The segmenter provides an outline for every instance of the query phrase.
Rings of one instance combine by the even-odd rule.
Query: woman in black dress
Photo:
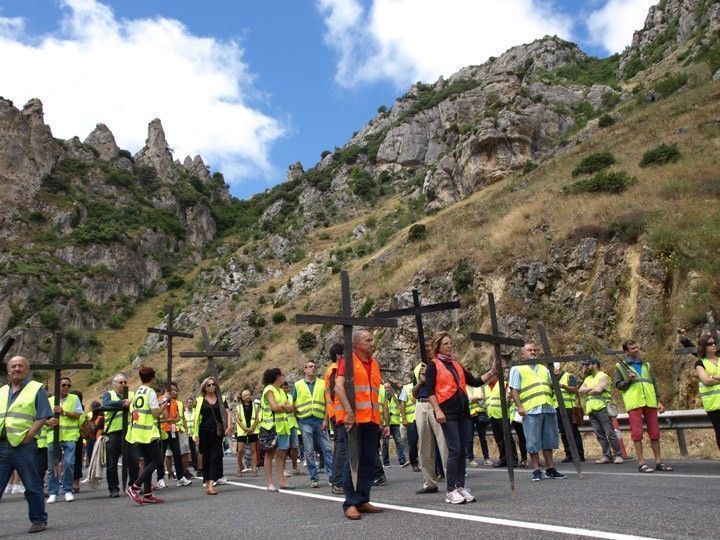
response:
[[[194,438],[202,457],[202,471],[207,495],[217,495],[214,485],[225,484],[223,470],[223,441],[226,430],[224,415],[226,414],[226,407],[222,404],[217,381],[210,376],[202,382],[200,390],[202,394],[197,398],[194,410],[195,417],[194,428]]]

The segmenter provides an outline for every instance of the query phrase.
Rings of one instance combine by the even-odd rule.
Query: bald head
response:
[[[26,378],[29,376],[30,369],[29,362],[24,356],[14,356],[7,362],[7,373],[13,384],[18,385]]]

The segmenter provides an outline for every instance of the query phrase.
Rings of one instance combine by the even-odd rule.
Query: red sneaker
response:
[[[143,505],[143,497],[141,497],[139,491],[133,486],[129,486],[126,490],[127,495],[135,502],[138,504]]]
[[[156,496],[153,494],[145,494],[142,500],[144,504],[160,504],[165,503],[165,500]]]

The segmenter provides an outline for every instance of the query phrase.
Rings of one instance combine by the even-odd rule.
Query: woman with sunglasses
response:
[[[720,368],[718,364],[717,349],[717,345],[714,338],[710,335],[704,335],[698,340],[697,353],[698,360],[695,365],[695,369],[699,379],[699,394],[703,407],[712,423],[715,433],[716,439],[716,443],[720,449]]]
[[[208,377],[202,382],[200,387],[201,395],[197,397],[194,409],[194,415],[193,436],[198,447],[198,451],[202,456],[202,471],[207,495],[217,495],[214,485],[224,483],[223,466],[223,441],[226,430],[223,416],[226,408],[221,402],[217,381],[213,377]]]
[[[284,375],[279,368],[269,368],[263,374],[262,382],[264,386],[261,401],[260,446],[265,451],[264,464],[267,490],[276,492],[280,489],[292,489],[284,476],[284,466],[288,450],[290,446],[290,426],[286,415],[295,411],[294,406],[288,401],[287,396],[281,387],[284,381]],[[273,482],[272,474],[273,458],[277,469],[279,481],[277,487]]]

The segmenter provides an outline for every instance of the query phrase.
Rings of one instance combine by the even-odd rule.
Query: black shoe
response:
[[[438,493],[438,488],[436,487],[424,487],[421,489],[416,491],[416,494],[423,494]]]
[[[374,479],[373,484],[373,486],[383,486],[387,484],[387,480],[385,476],[383,475]]]
[[[119,490],[112,490],[114,491],[110,491],[109,498],[119,498]]]
[[[35,533],[45,531],[47,527],[47,523],[35,523],[29,528],[28,533]]]
[[[499,461],[492,466],[495,468],[502,468],[507,467],[507,462],[502,460],[500,461]]]
[[[571,457],[566,457],[560,461],[562,462],[560,463],[569,463],[573,461],[573,458]]]

